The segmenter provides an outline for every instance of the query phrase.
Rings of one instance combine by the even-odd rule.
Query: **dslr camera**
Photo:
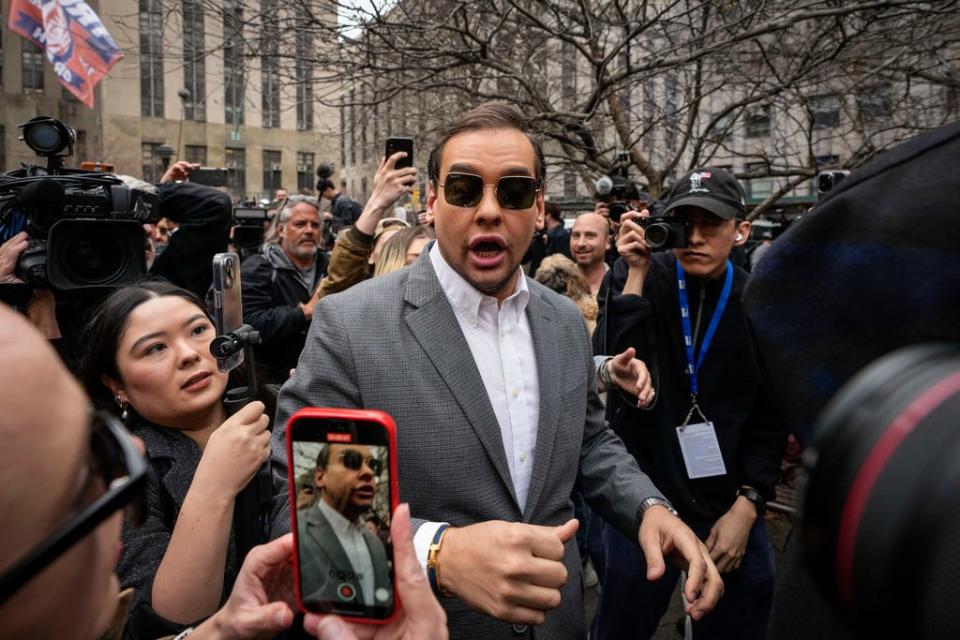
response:
[[[33,165],[0,175],[0,244],[25,229],[30,243],[19,259],[16,269],[17,276],[34,287],[66,291],[119,287],[142,280],[146,276],[145,233],[142,224],[158,220],[159,199],[157,194],[127,186],[117,175],[63,168],[63,159],[72,154],[76,136],[72,128],[53,118],[40,116],[20,125],[22,139],[38,156],[47,158],[47,168]]]
[[[629,179],[629,171],[630,155],[628,151],[623,151],[618,154],[616,171],[609,175],[602,176],[596,180],[595,185],[596,196],[598,200],[607,204],[610,218],[613,222],[619,222],[623,214],[632,208],[627,201],[630,195],[636,193],[636,188]]]
[[[664,216],[660,215],[646,218],[639,218],[635,220],[644,228],[646,242],[652,250],[683,248],[687,246],[687,231],[686,226],[682,220],[673,216]]]

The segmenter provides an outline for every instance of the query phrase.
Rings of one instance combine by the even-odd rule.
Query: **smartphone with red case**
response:
[[[390,523],[398,503],[398,487],[395,424],[389,415],[381,411],[352,409],[303,408],[291,417],[286,428],[291,511],[291,528],[294,534],[295,587],[298,603],[303,611],[324,614],[335,614],[354,622],[382,624],[392,621],[400,607],[396,586],[393,547],[390,537]]]

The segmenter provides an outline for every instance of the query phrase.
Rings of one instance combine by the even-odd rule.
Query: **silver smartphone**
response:
[[[240,270],[240,260],[237,254],[232,252],[217,253],[213,259],[213,303],[215,327],[218,335],[222,335],[233,332],[240,328],[243,323]],[[229,372],[243,362],[244,355],[242,350],[225,360],[218,360],[219,368],[222,372]]]

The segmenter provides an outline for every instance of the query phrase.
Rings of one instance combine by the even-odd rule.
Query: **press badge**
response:
[[[678,439],[689,479],[694,479],[725,475],[726,469],[713,423],[708,421],[677,427]]]

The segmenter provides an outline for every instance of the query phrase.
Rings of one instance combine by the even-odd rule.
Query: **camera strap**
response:
[[[685,273],[679,261],[675,261],[677,276],[680,312],[687,363],[687,373],[690,379],[690,386],[693,399],[693,406],[699,411],[697,406],[698,386],[698,373],[704,361],[721,318],[728,303],[732,291],[733,277],[733,267],[729,258],[726,262],[726,272],[724,285],[696,357],[694,353],[694,344],[690,319],[690,313]]]

